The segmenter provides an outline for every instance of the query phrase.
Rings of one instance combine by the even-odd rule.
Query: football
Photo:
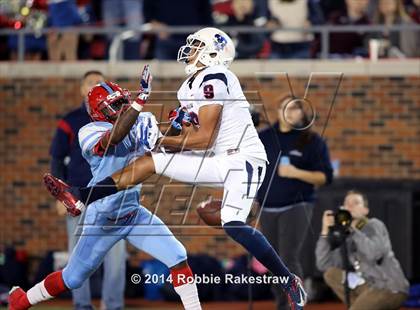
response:
[[[222,228],[221,223],[221,216],[220,212],[222,203],[222,200],[215,200],[211,198],[210,199],[202,202],[198,204],[197,209],[197,213],[204,223],[215,228]]]

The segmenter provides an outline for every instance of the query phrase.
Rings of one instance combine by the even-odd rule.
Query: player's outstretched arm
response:
[[[159,139],[158,144],[169,147],[175,147],[184,149],[205,150],[212,146],[218,130],[223,106],[216,104],[202,106],[199,110],[200,127],[193,126],[187,127],[183,127],[181,134],[178,136],[165,136]]]
[[[181,130],[177,129],[176,128],[171,126],[171,128],[170,126],[166,132],[165,131],[165,136],[179,136],[181,134]]]
[[[128,133],[136,121],[140,112],[142,111],[143,107],[147,100],[150,94],[152,86],[152,77],[149,65],[145,65],[143,69],[140,81],[140,85],[137,97],[126,111],[119,116],[116,123],[111,131],[106,133],[101,139],[98,143],[104,151],[109,145],[115,145],[121,142]]]
[[[133,186],[142,182],[155,173],[155,168],[153,160],[149,153],[138,158],[129,165],[107,177],[92,187],[85,187],[79,188],[79,201],[92,203],[92,202]],[[160,142],[165,146],[174,147],[184,146],[185,148],[202,150],[207,149],[212,146],[218,130],[222,109],[221,105],[213,104],[202,106],[199,111],[200,127],[198,128],[191,126],[179,136],[165,137],[160,138]]]
[[[127,111],[122,114],[118,119],[112,130],[107,132],[106,134],[102,136],[101,140],[99,142],[102,149],[106,149],[109,146],[115,145],[121,142],[124,138],[129,132],[138,117],[139,113],[142,109],[137,110],[131,106],[130,106]]]

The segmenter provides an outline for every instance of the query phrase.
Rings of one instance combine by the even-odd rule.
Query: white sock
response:
[[[185,310],[201,310],[201,307],[199,299],[198,294],[197,288],[195,283],[188,283],[183,285],[175,287],[174,288],[177,293],[180,297],[183,304]]]
[[[27,291],[27,297],[31,305],[34,305],[42,301],[48,300],[54,297],[47,292],[47,291],[44,284],[44,280],[40,282]]]

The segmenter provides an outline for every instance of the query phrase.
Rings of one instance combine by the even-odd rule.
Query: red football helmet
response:
[[[122,89],[118,84],[111,82],[104,82],[95,86],[89,91],[88,96],[88,112],[91,117],[94,121],[104,121],[113,123],[117,120],[118,114],[125,110],[129,107],[130,99],[130,93],[127,89]]]

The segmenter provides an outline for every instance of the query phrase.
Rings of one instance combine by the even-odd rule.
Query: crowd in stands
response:
[[[112,27],[116,26],[135,28],[145,24],[158,31],[157,34],[135,32],[124,41],[119,57],[126,60],[141,59],[152,59],[171,60],[176,58],[178,48],[185,42],[186,34],[171,34],[167,30],[167,26],[214,26],[222,28],[228,26],[244,26],[266,27],[271,32],[251,33],[230,33],[236,44],[237,58],[245,59],[264,58],[280,59],[305,58],[319,58],[321,49],[321,34],[308,31],[277,31],[278,27],[310,29],[312,25],[404,25],[420,23],[420,0],[176,0],[31,0],[0,0],[0,28],[14,29],[16,33],[25,28],[33,29],[36,33],[25,35],[25,60],[46,60],[59,61],[85,59],[101,60],[109,58],[109,48],[116,34],[79,34],[73,31],[65,32],[56,31],[44,35],[39,31],[48,27],[60,30],[68,27],[93,26]],[[381,45],[379,57],[393,57],[402,58],[420,57],[420,31],[412,30],[405,30],[401,32],[330,32],[329,58],[369,57],[369,40],[376,40]],[[0,60],[17,60],[18,35],[2,35],[0,42]]]

